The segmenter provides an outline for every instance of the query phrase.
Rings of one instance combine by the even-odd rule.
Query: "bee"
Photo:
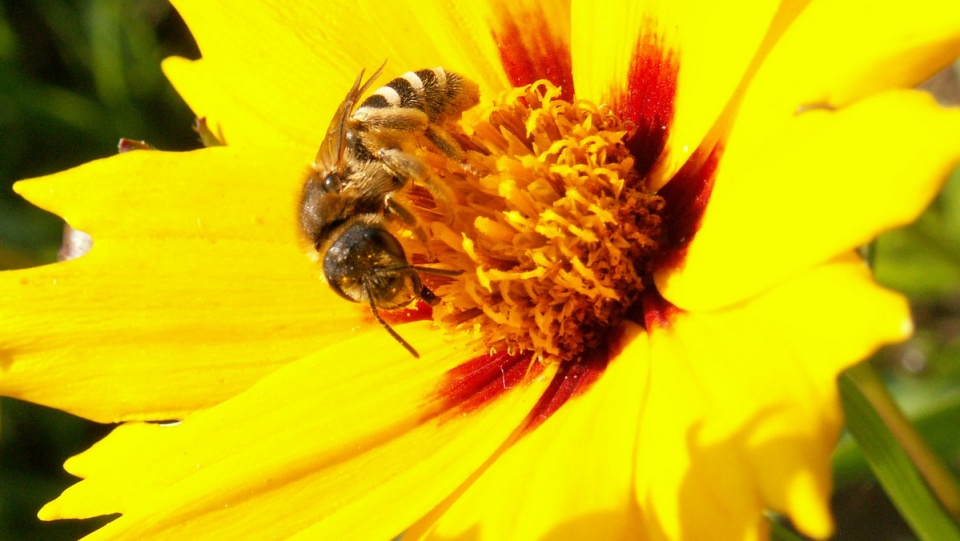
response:
[[[378,310],[400,309],[418,299],[435,306],[440,299],[422,283],[418,273],[455,276],[461,272],[410,264],[399,241],[387,228],[387,220],[398,219],[412,228],[416,223],[415,216],[394,199],[395,194],[413,181],[430,182],[430,168],[410,151],[424,137],[443,153],[456,158],[460,150],[446,136],[443,125],[479,102],[478,85],[463,76],[437,68],[408,72],[375,91],[354,110],[358,101],[382,72],[382,65],[365,83],[361,72],[333,117],[304,183],[300,206],[300,226],[322,256],[324,274],[333,291],[349,301],[368,303],[376,319],[386,331],[415,357],[420,355],[381,316]]]

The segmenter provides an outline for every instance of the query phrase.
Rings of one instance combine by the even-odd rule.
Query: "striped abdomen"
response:
[[[405,116],[399,110],[419,111],[425,114],[427,124],[438,124],[470,108],[479,103],[479,92],[477,84],[457,74],[438,67],[406,73],[390,82],[376,91],[363,102],[351,118],[366,125],[365,129],[374,130],[378,127],[403,130],[401,126],[394,127],[388,116],[399,114]]]

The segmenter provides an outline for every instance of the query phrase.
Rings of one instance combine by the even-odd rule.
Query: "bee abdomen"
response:
[[[479,89],[476,83],[454,72],[448,72],[439,67],[421,70],[406,74],[415,76],[422,81],[424,92],[424,110],[432,123],[438,123],[448,117],[457,115],[479,103]]]
[[[411,108],[423,111],[423,86],[417,77],[407,79],[407,74],[391,81],[386,85],[377,90],[362,103],[356,113],[361,113],[366,108],[372,109],[395,108]]]
[[[362,102],[354,115],[362,117],[377,113],[371,110],[389,108],[412,109],[425,113],[429,123],[438,123],[479,103],[479,90],[476,84],[458,74],[446,71],[440,67],[430,69],[424,69],[414,72],[408,72],[394,79],[379,89]]]

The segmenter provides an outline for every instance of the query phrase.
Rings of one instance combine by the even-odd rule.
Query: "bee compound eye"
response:
[[[340,178],[338,175],[331,173],[324,178],[323,184],[325,191],[330,192],[339,192],[342,187],[342,183]]]

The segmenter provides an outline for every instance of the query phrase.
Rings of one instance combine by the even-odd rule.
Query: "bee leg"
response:
[[[384,201],[386,211],[400,219],[403,223],[409,226],[413,226],[417,224],[417,220],[414,215],[397,201],[393,198],[393,192],[385,194]]]
[[[428,166],[418,158],[402,151],[396,148],[385,148],[378,151],[378,157],[385,167],[397,178],[401,180],[402,184],[396,188],[399,189],[403,187],[409,179],[418,180],[427,178],[430,174]]]
[[[378,311],[369,287],[365,286],[367,290],[367,294],[371,310],[375,318],[380,324],[395,340],[412,354],[415,358],[419,359],[419,353],[404,339],[384,320],[383,320]]]
[[[387,169],[404,183],[395,188],[400,190],[408,180],[420,181],[429,191],[439,206],[442,202],[449,212],[452,208],[449,203],[454,199],[448,186],[442,182],[435,181],[431,174],[428,166],[418,158],[395,148],[387,148],[378,151],[378,157]],[[452,218],[451,212],[443,213]]]
[[[423,245],[427,247],[429,259],[433,259],[433,253],[429,246],[429,238],[424,230],[418,223],[418,221],[414,215],[392,197],[392,193],[389,193],[384,196],[384,200],[386,212],[397,217],[412,230],[416,237]]]
[[[449,157],[455,160],[460,160],[461,154],[462,153],[459,147],[455,142],[451,140],[449,136],[443,129],[436,126],[432,126],[427,128],[425,135],[429,141],[435,145],[438,149]]]

